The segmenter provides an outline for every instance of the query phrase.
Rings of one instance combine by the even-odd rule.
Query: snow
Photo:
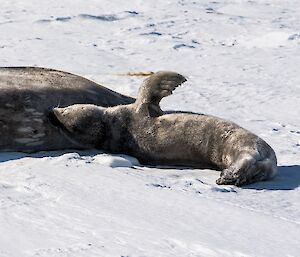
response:
[[[300,78],[299,74],[300,56],[300,7],[297,0],[280,1],[262,0],[242,1],[238,0],[210,1],[175,0],[171,1],[116,1],[51,0],[45,1],[31,0],[23,1],[1,0],[0,25],[0,66],[34,65],[65,70],[87,77],[122,93],[135,96],[143,78],[118,75],[126,72],[169,70],[177,71],[188,77],[188,81],[162,102],[164,110],[182,110],[210,114],[232,120],[262,137],[276,150],[280,172],[274,180],[255,184],[242,188],[231,186],[219,186],[214,183],[219,175],[218,171],[168,167],[142,167],[135,158],[124,155],[112,155],[95,150],[83,151],[42,152],[33,154],[15,153],[0,153],[0,257],[39,256],[126,256],[130,257],[151,256],[238,256],[300,256],[300,216]]]

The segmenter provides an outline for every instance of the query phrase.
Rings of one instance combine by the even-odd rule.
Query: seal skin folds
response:
[[[136,157],[143,164],[180,165],[221,170],[220,178],[216,182],[220,184],[233,184],[238,186],[269,179],[275,175],[277,167],[276,155],[271,147],[262,139],[232,122],[213,116],[189,113],[163,113],[159,105],[161,99],[171,94],[174,89],[187,80],[182,75],[172,72],[158,72],[146,79],[141,87],[136,101],[132,104],[107,108],[91,105],[75,105],[64,108],[55,108],[53,112],[57,119],[56,124],[70,137],[81,144],[103,149],[113,153],[125,153]]]
[[[50,122],[53,107],[63,107],[75,104],[94,104],[107,107],[117,105],[133,103],[135,99],[117,93],[82,77],[73,74],[55,70],[33,67],[11,67],[9,68],[0,68],[0,151],[24,151],[28,152],[44,150],[54,150],[70,148],[79,148],[78,144],[71,139],[66,137],[61,131]]]

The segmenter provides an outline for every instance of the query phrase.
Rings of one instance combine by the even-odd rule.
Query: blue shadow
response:
[[[292,190],[300,186],[300,165],[292,165],[290,166],[279,166],[278,168],[278,172],[274,179],[273,179],[269,181],[260,182],[252,184],[245,186],[242,187],[247,189],[266,190]]]

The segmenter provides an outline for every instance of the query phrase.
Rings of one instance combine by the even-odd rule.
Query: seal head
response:
[[[53,112],[50,116],[52,124],[53,124],[61,129],[64,134],[65,132],[67,136],[71,136],[73,138],[79,143],[83,144],[90,147],[101,147],[103,139],[105,138],[105,132],[103,120],[103,110],[105,108],[89,104],[78,104],[63,108],[54,108]]]

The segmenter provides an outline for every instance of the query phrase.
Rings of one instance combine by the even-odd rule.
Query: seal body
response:
[[[7,68],[0,68],[0,151],[28,151],[51,150],[71,148],[78,147],[77,143],[72,140],[61,133],[59,129],[50,122],[51,116],[48,115],[54,107],[63,107],[75,104],[94,104],[107,107],[116,105],[133,103],[135,99],[120,94],[82,77],[69,73],[50,69],[31,67],[11,67]]]
[[[124,110],[120,112],[120,108],[113,108],[105,112],[106,117],[106,124],[109,124],[107,131],[110,132],[101,148],[117,153],[122,152],[135,156],[141,163],[155,165],[177,165],[190,166],[200,168],[209,168],[223,171],[222,175],[217,182],[220,184],[234,184],[239,185],[248,184],[257,181],[269,179],[275,175],[277,167],[276,155],[271,147],[262,139],[234,123],[220,118],[207,115],[199,115],[187,113],[183,113],[165,114],[158,117],[153,117],[149,118],[141,117],[133,111]],[[118,121],[111,118],[118,117]],[[121,118],[118,113],[122,113]]]
[[[271,178],[275,175],[277,167],[276,155],[271,147],[262,139],[232,122],[213,116],[189,113],[163,113],[159,106],[160,99],[171,94],[176,87],[185,81],[184,77],[176,73],[170,72],[159,72],[148,78],[141,87],[136,102],[128,105],[105,108],[92,105],[75,105],[64,108],[54,108],[54,114],[62,130],[79,143],[86,144],[115,153],[125,153],[136,157],[141,163],[155,165],[181,165],[222,170],[220,178],[216,180],[218,184],[229,184],[242,185]]]

